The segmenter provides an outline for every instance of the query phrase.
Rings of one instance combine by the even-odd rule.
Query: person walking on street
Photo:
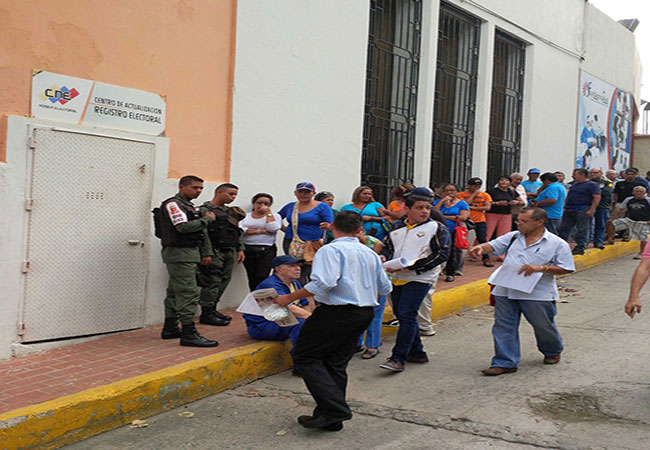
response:
[[[516,372],[520,360],[519,325],[522,314],[533,327],[538,349],[544,355],[543,364],[554,364],[559,363],[564,346],[554,320],[557,311],[556,302],[559,297],[555,277],[575,271],[574,262],[569,245],[560,238],[545,229],[547,214],[542,208],[530,207],[519,215],[518,222],[519,231],[510,232],[486,244],[481,244],[470,249],[470,254],[478,257],[485,253],[506,254],[503,266],[499,269],[513,266],[519,276],[526,277],[538,273],[543,274],[530,293],[501,286],[497,272],[489,279],[494,286],[492,293],[495,299],[494,324],[492,331],[495,353],[490,367],[481,371],[485,376],[495,376]]]
[[[637,313],[641,313],[642,305],[640,298],[640,292],[650,276],[650,245],[646,245],[642,254],[642,258],[633,275],[630,285],[630,292],[624,308],[625,312],[633,319]]]
[[[391,296],[394,313],[399,322],[397,337],[390,358],[379,367],[395,372],[403,371],[406,363],[425,363],[429,361],[421,341],[417,317],[422,302],[430,288],[436,281],[440,272],[439,266],[449,258],[450,248],[453,244],[450,233],[446,226],[430,218],[431,203],[428,197],[411,195],[406,198],[407,214],[405,220],[398,222],[385,240],[385,246],[381,253],[384,260],[403,258],[411,263],[408,267],[397,270],[388,270],[392,277],[393,289]]]
[[[162,250],[162,259],[166,266],[169,276],[165,306],[165,320],[161,335],[162,339],[180,339],[180,346],[216,347],[218,342],[204,338],[197,331],[194,322],[194,317],[199,299],[199,288],[197,284],[197,272],[200,265],[206,266],[211,263],[213,252],[206,232],[207,226],[215,220],[215,214],[209,211],[202,215],[199,210],[191,201],[199,196],[203,189],[203,179],[188,174],[179,180],[179,189],[176,195],[164,201],[158,209],[154,210],[157,236],[161,238]],[[178,322],[181,322],[182,329],[178,329]]]
[[[558,231],[561,238],[567,241],[575,224],[577,228],[575,235],[576,246],[573,250],[573,255],[583,255],[587,244],[588,234],[591,217],[593,217],[601,198],[600,189],[596,183],[588,179],[589,172],[585,169],[580,168],[573,171],[573,176],[574,182],[568,193],[561,223]]]
[[[610,210],[612,205],[613,185],[607,178],[603,177],[603,171],[599,168],[592,168],[589,173],[591,180],[598,184],[601,194],[601,198],[593,217],[594,223],[594,228],[593,243],[595,248],[604,249],[605,232],[607,220],[610,218]]]
[[[531,203],[535,206],[540,207],[547,212],[547,221],[545,225],[548,230],[553,234],[558,235],[558,229],[561,222],[562,215],[567,192],[563,185],[559,182],[557,176],[550,172],[543,174],[540,178],[543,183],[542,189]]]
[[[235,262],[241,263],[245,260],[244,245],[241,240],[242,232],[238,225],[241,220],[245,218],[245,212],[239,208],[226,206],[234,201],[238,193],[238,187],[230,183],[223,183],[216,188],[213,198],[201,206],[203,213],[212,212],[216,217],[215,221],[208,226],[208,234],[214,253],[211,264],[202,268],[199,278],[202,282],[200,301],[201,308],[200,323],[217,326],[227,326],[233,317],[219,313],[216,308],[231,279]]]
[[[279,296],[273,301],[280,306],[286,306],[297,300],[311,296],[320,304],[302,326],[293,352],[294,368],[303,379],[316,404],[313,414],[298,417],[298,422],[305,428],[317,428],[339,432],[343,427],[343,421],[351,419],[352,413],[346,401],[347,376],[346,368],[356,349],[359,337],[372,321],[378,297],[391,292],[391,283],[383,269],[380,257],[369,248],[359,244],[357,237],[363,224],[360,214],[350,211],[340,211],[335,218],[332,229],[336,240],[318,250],[314,258],[310,282],[301,289],[289,294]]]

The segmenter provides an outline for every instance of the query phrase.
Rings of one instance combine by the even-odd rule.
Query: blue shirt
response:
[[[526,180],[521,182],[522,187],[523,186],[527,193],[536,193],[540,187],[544,184],[540,181],[535,181],[535,182],[528,180]]]
[[[458,216],[461,211],[465,210],[469,211],[469,206],[466,201],[461,200],[453,206],[448,208],[442,204],[440,208],[440,212],[444,215],[451,215]],[[452,234],[454,232],[457,224],[455,220],[445,219],[446,224]],[[438,200],[433,203],[433,205],[437,205],[441,200]]]
[[[363,216],[381,217],[378,210],[384,207],[380,202],[370,202],[360,210],[354,207],[352,203],[344,205],[341,209],[341,211],[351,211],[356,212]],[[368,235],[376,237],[381,240],[386,236],[388,229],[384,228],[380,222],[363,222],[364,229]]]
[[[570,247],[567,242],[546,230],[541,239],[527,247],[524,234],[517,231],[507,233],[489,242],[494,250],[494,254],[501,255],[505,252],[513,237],[517,236],[508,250],[503,264],[515,265],[520,267],[526,264],[539,265],[549,265],[558,266],[569,271],[576,271]],[[527,293],[499,286],[495,286],[492,291],[493,295],[506,297],[510,299],[521,300],[554,301],[559,298],[554,275],[545,272],[531,293]]]
[[[600,195],[601,193],[598,184],[593,181],[587,180],[588,181],[577,183],[579,182],[574,182],[571,186],[567,197],[566,208],[573,211],[577,211],[589,208],[593,201],[593,195]]]
[[[262,289],[267,289],[274,288],[279,295],[289,294],[291,290],[288,285],[283,282],[277,275],[273,274],[258,284],[255,290]],[[270,322],[262,316],[247,314],[241,314],[245,320],[247,325],[259,324]],[[298,290],[302,287],[298,281],[293,281],[291,284],[294,291]],[[302,307],[308,304],[308,299],[300,299],[299,303]]]
[[[301,240],[308,241],[315,241],[320,240],[323,236],[323,232],[319,227],[322,222],[332,223],[334,218],[332,210],[328,204],[321,202],[314,208],[306,212],[298,214],[298,233]],[[293,239],[293,229],[291,219],[295,202],[286,205],[277,213],[287,220],[289,224],[285,232],[285,239]]]
[[[391,283],[382,266],[380,257],[370,249],[359,242],[356,237],[340,237],[317,251],[312,264],[311,281],[305,285],[305,289],[314,294],[315,300],[326,305],[353,305],[364,307],[378,305],[378,296],[388,294],[392,289]]]
[[[548,205],[541,206],[547,213],[549,219],[561,219],[563,213],[564,205],[567,194],[565,187],[558,181],[547,186],[535,199],[539,202],[548,199],[556,199],[555,203]]]

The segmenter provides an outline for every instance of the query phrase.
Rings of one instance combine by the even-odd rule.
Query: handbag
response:
[[[455,230],[454,244],[456,248],[461,250],[468,249],[470,245],[469,246],[468,232],[467,228],[461,224],[460,220],[458,220]]]
[[[289,255],[297,259],[307,262],[312,262],[316,252],[322,245],[322,241],[303,241],[298,234],[298,203],[294,203],[291,222],[293,231],[293,237],[290,243],[288,251]]]

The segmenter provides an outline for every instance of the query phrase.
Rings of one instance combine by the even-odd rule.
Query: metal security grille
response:
[[[27,342],[93,334],[141,327],[144,323],[144,302],[151,217],[150,213],[154,144],[116,138],[37,128],[34,132],[33,159],[27,252],[28,268],[26,275],[21,340]]]
[[[418,78],[420,53],[422,0],[370,0],[370,16],[362,161],[362,183],[372,186],[377,200],[383,202],[389,201],[391,188],[402,183],[413,181],[413,172]]]
[[[520,163],[521,141],[522,109],[525,61],[525,44],[518,40],[498,30],[495,37],[493,80],[490,120],[490,135],[488,153],[488,185],[494,184],[500,175],[512,173],[519,170]]]
[[[474,132],[475,111],[480,31],[480,20],[442,2],[440,11],[433,131],[430,179],[431,185],[440,182],[453,182],[463,186],[472,175],[472,151]]]

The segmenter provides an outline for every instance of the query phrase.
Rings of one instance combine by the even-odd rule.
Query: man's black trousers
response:
[[[316,417],[323,416],[330,419],[347,420],[351,418],[351,411],[345,400],[347,381],[346,368],[356,349],[358,340],[362,332],[367,329],[374,316],[373,307],[358,307],[350,305],[338,306],[321,305],[315,309],[311,316],[306,320],[301,330],[293,353],[294,367],[303,378],[317,405],[312,415]]]

